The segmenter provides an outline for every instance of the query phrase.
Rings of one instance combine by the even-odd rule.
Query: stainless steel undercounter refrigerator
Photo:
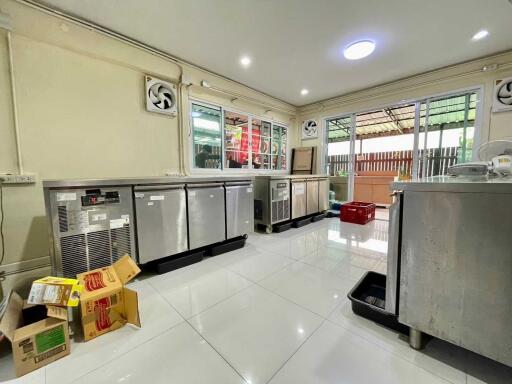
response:
[[[201,260],[204,255],[213,255],[242,246],[247,236],[253,229],[253,181],[251,177],[234,176],[230,177],[165,177],[71,180],[49,180],[43,182],[45,201],[50,230],[51,257],[53,273],[60,276],[73,277],[79,273],[111,264],[126,253],[140,264],[154,264],[158,266],[157,271],[162,272]]]
[[[277,175],[273,176],[256,176],[255,183],[255,221],[257,225],[263,228],[269,233],[275,230],[279,231],[290,227],[294,224],[302,225],[309,222],[316,217],[324,217],[320,214],[328,209],[328,201],[329,183],[327,175]]]
[[[395,192],[395,200],[390,212],[387,277],[370,271],[358,284],[350,295],[355,310],[371,303],[377,303],[377,314],[396,317],[399,324],[409,327],[411,347],[420,348],[422,344],[422,335],[427,334],[447,341],[512,367],[512,307],[510,299],[512,292],[512,177],[491,178],[485,177],[455,177],[441,176],[406,182],[394,182],[391,187]],[[370,287],[372,278],[376,281],[380,279],[385,285],[385,301],[383,296],[364,294],[356,298],[363,285]]]

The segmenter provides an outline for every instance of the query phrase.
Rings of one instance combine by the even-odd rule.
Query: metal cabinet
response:
[[[292,199],[291,208],[291,218],[294,219],[301,217],[306,216],[306,203],[307,205],[306,196],[306,180],[292,180],[291,185],[291,201]]]
[[[319,212],[321,212],[325,211],[329,209],[329,180],[327,179],[319,179],[318,183],[318,190],[319,208]]]
[[[319,185],[318,180],[309,180],[306,182],[307,188],[307,203],[306,212],[308,215],[316,213],[319,211],[318,189]]]
[[[138,248],[139,262],[142,264],[168,256],[186,251],[188,249],[187,232],[186,197],[184,185],[145,186],[138,186],[134,187],[137,227]]]
[[[188,215],[189,241],[190,249],[194,249],[226,240],[225,239],[225,214],[224,185],[215,183],[207,183],[205,184],[191,184],[186,187],[187,193]]]
[[[253,231],[254,227],[254,214],[253,205],[254,197],[253,186],[251,182],[239,183],[234,182],[232,183],[226,183],[225,187],[226,195],[226,238],[229,239],[247,234]]]

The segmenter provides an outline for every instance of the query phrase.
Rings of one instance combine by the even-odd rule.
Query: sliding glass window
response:
[[[200,168],[221,169],[222,163],[222,132],[221,128],[222,114],[220,109],[199,104],[192,104],[191,120],[193,133],[193,142],[194,168]]]
[[[249,168],[249,132],[248,128],[249,118],[248,116],[224,110],[224,149],[225,153],[224,160],[225,163],[224,168]]]
[[[271,169],[271,122],[261,120],[256,118],[252,118],[252,167],[255,169],[264,169],[268,170]]]
[[[272,170],[287,170],[287,128],[279,125],[273,124],[272,135]]]
[[[288,131],[286,126],[245,113],[232,111],[199,102],[191,102],[191,120],[193,140],[193,167],[203,169],[245,169],[285,171],[287,167],[287,135]]]

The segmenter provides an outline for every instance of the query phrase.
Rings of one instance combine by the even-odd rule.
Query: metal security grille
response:
[[[60,238],[60,244],[62,259],[62,272],[64,277],[74,278],[79,273],[87,271],[87,256],[85,236],[84,234],[75,235]]]
[[[117,261],[121,257],[126,254],[132,256],[130,229],[130,225],[126,225],[121,228],[112,229],[110,232],[111,240],[112,262]]]

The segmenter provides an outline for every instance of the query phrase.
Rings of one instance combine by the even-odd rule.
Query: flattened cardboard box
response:
[[[22,311],[24,307],[23,300],[16,292],[12,292],[7,300],[7,306],[4,314],[0,322],[0,330],[12,344],[13,356],[16,374],[19,377],[54,361],[69,354],[70,350],[68,327],[67,312],[66,308],[47,306],[47,318],[22,327],[23,321]]]
[[[125,255],[111,266],[101,268],[76,275],[83,288],[80,298],[80,311],[85,342],[105,333],[118,329],[128,323],[141,327],[139,315],[137,293],[123,286],[136,276],[141,271],[129,255]]]

